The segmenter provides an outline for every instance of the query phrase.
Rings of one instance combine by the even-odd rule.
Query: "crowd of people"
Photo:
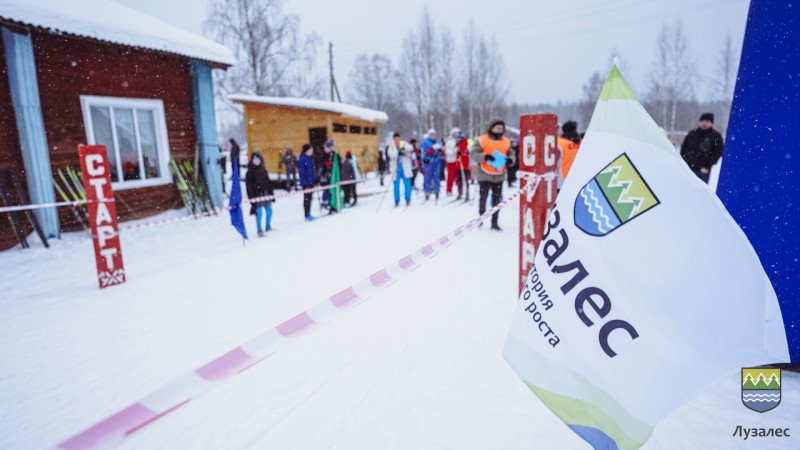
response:
[[[386,177],[393,193],[394,207],[411,206],[413,192],[418,190],[416,180],[421,173],[423,202],[431,201],[438,203],[443,184],[447,198],[457,194],[453,202],[470,200],[470,185],[478,184],[478,213],[483,215],[487,208],[487,200],[493,207],[501,202],[504,183],[511,187],[516,179],[519,139],[506,137],[506,124],[500,119],[491,121],[484,134],[470,139],[458,128],[453,128],[446,137],[440,138],[435,129],[427,130],[420,144],[415,138],[405,142],[399,133],[392,133],[378,152],[378,174],[380,185],[384,186]],[[309,144],[303,145],[299,158],[295,157],[292,148],[287,148],[279,161],[285,175],[281,181],[287,190],[304,190],[303,213],[306,221],[314,221],[311,210],[314,194],[308,191],[316,187],[334,186],[329,189],[323,189],[320,198],[321,209],[332,215],[345,207],[356,207],[358,200],[357,183],[361,178],[357,157],[349,150],[342,159],[336,151],[333,139],[316,149]],[[705,112],[700,118],[698,128],[689,132],[682,144],[680,154],[694,173],[704,182],[708,183],[710,169],[722,156],[723,142],[721,134],[713,129],[714,115]],[[558,164],[561,181],[566,179],[579,150],[583,137],[578,131],[578,124],[572,120],[561,125],[561,133],[558,139]],[[248,198],[253,199],[273,195],[274,189],[263,157],[257,150],[249,158],[245,180]],[[251,214],[256,216],[258,235],[262,236],[271,229],[272,209],[273,200],[257,200],[252,203]],[[230,156],[232,164],[238,164],[240,146],[230,138]],[[491,218],[491,229],[500,230],[498,211]]]

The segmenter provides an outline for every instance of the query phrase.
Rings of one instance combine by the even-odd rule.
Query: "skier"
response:
[[[700,118],[698,127],[688,133],[682,144],[680,153],[682,157],[696,176],[706,183],[709,181],[710,169],[720,158],[722,154],[724,146],[724,142],[720,133],[713,129],[714,115],[711,113],[703,113]]]
[[[310,144],[304,144],[302,152],[298,162],[299,182],[303,189],[306,190],[313,189],[315,184],[316,176],[314,160],[312,158],[314,151]],[[303,196],[304,216],[306,221],[313,221],[314,219],[311,215],[311,204],[313,197],[313,192],[304,192]]]
[[[562,178],[566,179],[579,149],[581,141],[581,137],[577,132],[577,122],[573,121],[568,121],[562,125],[562,135],[558,139],[558,146],[561,151],[561,168]]]
[[[392,142],[386,147],[385,151],[389,165],[389,172],[392,176],[395,207],[398,207],[400,202],[400,183],[403,182],[404,192],[404,197],[406,206],[410,205],[411,195],[411,180],[408,175],[412,173],[411,154],[413,149],[402,140],[399,133],[394,133]]]
[[[446,195],[451,197],[454,183],[457,182],[458,192],[457,200],[462,198],[463,193],[463,186],[462,173],[464,172],[460,157],[463,151],[467,150],[467,144],[462,132],[459,128],[453,128],[445,144],[445,156],[447,176],[446,179]]]
[[[271,230],[272,208],[272,199],[265,199],[262,197],[274,195],[270,180],[262,155],[257,151],[252,154],[247,167],[247,171],[245,179],[246,188],[248,197],[251,201],[251,215],[255,214],[258,236],[263,237],[266,231]],[[261,228],[262,218],[266,214],[265,227]]]
[[[469,201],[469,194],[470,189],[469,184],[471,180],[471,162],[469,154],[469,142],[464,135],[462,131],[459,134],[458,153],[459,175],[461,179],[460,182],[464,187],[466,193],[465,197],[465,201]],[[457,199],[461,198],[460,192]]]
[[[486,202],[490,189],[492,193],[492,207],[501,202],[503,183],[507,168],[506,159],[515,159],[511,147],[510,140],[504,136],[505,124],[503,120],[497,119],[491,122],[487,134],[482,135],[476,139],[471,150],[471,158],[479,164],[477,179],[480,187],[479,214],[483,215],[486,210]],[[492,214],[492,229],[502,231],[498,224],[499,211]]]
[[[341,165],[341,181],[343,182],[347,181],[353,183],[345,184],[341,187],[344,193],[344,205],[347,207],[351,207],[356,205],[357,201],[356,184],[354,183],[356,180],[356,171],[352,153],[353,152],[347,151],[345,158]],[[352,197],[352,203],[350,202]]]
[[[425,200],[427,201],[432,193],[437,201],[439,196],[440,188],[440,181],[441,159],[440,155],[442,146],[437,139],[437,133],[433,128],[426,133],[426,137],[421,146],[421,151],[423,155],[423,169]]]

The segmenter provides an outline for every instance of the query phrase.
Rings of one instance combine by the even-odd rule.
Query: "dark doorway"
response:
[[[315,148],[321,148],[327,140],[327,127],[321,127],[319,128],[309,128],[309,143]]]

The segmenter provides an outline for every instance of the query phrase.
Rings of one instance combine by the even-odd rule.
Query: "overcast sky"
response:
[[[442,1],[414,0],[392,1],[368,0],[286,0],[285,10],[300,16],[303,31],[316,33],[325,44],[319,50],[320,70],[327,70],[327,42],[333,42],[335,73],[341,91],[346,86],[353,61],[358,54],[379,52],[388,55],[397,65],[405,34],[417,25],[423,8],[428,6],[438,23],[449,28],[459,43],[464,29],[470,18],[474,19],[481,32],[494,35],[504,59],[511,87],[509,101],[531,103],[579,100],[584,83],[594,71],[606,72],[610,67],[610,56],[615,48],[626,64],[621,68],[639,97],[647,90],[649,68],[653,60],[658,32],[664,23],[682,20],[688,35],[690,57],[695,59],[704,82],[697,89],[701,99],[710,90],[708,80],[715,75],[716,60],[728,34],[738,54],[741,49],[749,0],[563,0],[559,2],[538,0]],[[207,12],[207,0],[116,0],[131,7],[200,35]]]

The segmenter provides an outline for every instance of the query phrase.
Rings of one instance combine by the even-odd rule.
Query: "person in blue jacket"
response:
[[[421,146],[421,151],[423,159],[424,191],[426,202],[431,194],[435,195],[437,201],[439,197],[440,187],[441,179],[440,181],[441,160],[440,156],[442,145],[437,139],[437,133],[433,128],[426,133],[426,137]]]
[[[304,190],[312,189],[316,183],[316,174],[314,161],[312,157],[314,152],[312,146],[304,143],[301,155],[297,162],[297,166],[299,177],[299,182]],[[313,192],[304,192],[304,198],[303,202],[304,208],[304,216],[306,221],[312,221],[314,218],[310,215]]]

